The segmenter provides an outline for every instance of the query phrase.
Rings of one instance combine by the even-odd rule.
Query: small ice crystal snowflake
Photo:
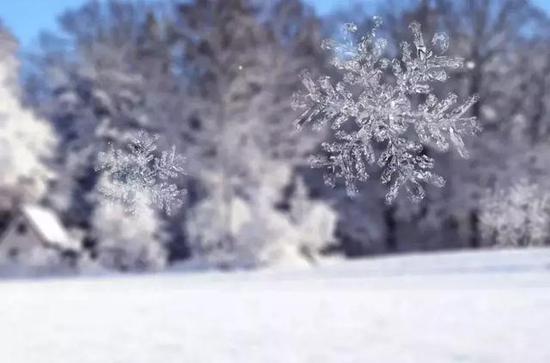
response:
[[[333,54],[331,63],[339,72],[341,77],[335,81],[328,76],[322,76],[316,79],[307,71],[302,74],[304,89],[293,96],[293,108],[303,111],[296,122],[298,127],[311,123],[314,129],[319,129],[328,124],[333,131],[333,141],[322,143],[323,155],[311,157],[311,166],[326,169],[325,182],[331,186],[335,185],[336,177],[344,180],[348,194],[353,195],[358,191],[355,183],[364,181],[369,177],[368,168],[377,166],[382,169],[381,182],[390,185],[386,198],[388,204],[393,202],[402,188],[406,189],[410,198],[415,201],[423,199],[425,195],[423,184],[427,183],[439,187],[444,186],[444,179],[433,172],[434,160],[425,153],[423,146],[430,146],[439,151],[447,151],[452,144],[462,157],[469,157],[462,136],[478,132],[477,118],[467,116],[467,112],[477,100],[477,96],[472,96],[463,103],[457,105],[458,96],[451,93],[440,99],[434,93],[434,83],[447,81],[448,76],[447,69],[455,70],[463,66],[463,59],[443,55],[449,47],[449,37],[443,33],[436,33],[431,40],[432,49],[425,43],[419,23],[412,23],[409,27],[413,36],[413,44],[406,42],[401,43],[401,57],[390,59],[384,56],[387,41],[377,37],[376,30],[381,24],[381,19],[375,16],[373,30],[360,38],[356,37],[357,27],[353,24],[344,24],[344,42],[329,40],[322,41],[321,47]]]
[[[155,154],[157,147],[158,136],[151,136],[143,130],[131,137],[127,150],[115,149],[112,144],[108,152],[99,152],[97,165],[95,169],[104,173],[108,176],[108,183],[100,186],[99,190],[109,201],[121,204],[127,212],[134,214],[139,205],[143,203],[164,210],[169,216],[182,205],[186,191],[169,182],[169,180],[184,174],[184,157],[176,153],[175,146],[169,151],[162,151],[160,156]]]

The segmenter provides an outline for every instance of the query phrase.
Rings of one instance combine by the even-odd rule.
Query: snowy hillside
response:
[[[221,273],[186,273],[178,271],[155,275],[39,280],[14,280],[0,282],[0,356],[8,363],[103,363],[298,362],[420,362],[424,363],[461,362],[550,362],[547,333],[550,322],[550,250],[533,250],[450,253],[358,260],[310,270]]]

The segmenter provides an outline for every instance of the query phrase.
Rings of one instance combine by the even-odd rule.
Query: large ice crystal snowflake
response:
[[[322,76],[314,80],[309,72],[303,72],[302,80],[305,90],[294,94],[293,107],[304,111],[297,120],[298,128],[309,122],[318,130],[328,124],[334,130],[333,141],[321,144],[324,155],[311,157],[312,167],[326,168],[325,183],[334,187],[336,178],[343,178],[349,195],[357,193],[357,182],[366,180],[369,176],[367,167],[376,165],[382,169],[381,182],[391,184],[385,198],[388,203],[392,203],[401,188],[405,187],[411,199],[417,201],[422,200],[425,194],[422,182],[441,187],[446,183],[443,178],[433,172],[434,160],[424,152],[423,145],[430,146],[440,151],[447,151],[451,143],[465,159],[468,155],[462,136],[478,131],[477,118],[466,116],[467,110],[478,100],[476,95],[457,106],[457,95],[452,93],[440,100],[433,92],[433,83],[445,81],[448,76],[447,69],[457,69],[463,66],[463,59],[443,55],[449,47],[449,39],[445,33],[436,33],[431,41],[433,50],[426,45],[419,23],[413,23],[409,26],[414,38],[413,45],[407,42],[401,44],[401,57],[390,59],[384,56],[387,40],[377,37],[376,30],[381,24],[380,18],[375,17],[373,30],[368,35],[356,40],[357,26],[346,23],[343,42],[324,40],[321,47],[334,53],[331,63],[339,72],[341,79],[334,82],[329,76]]]
[[[169,215],[182,205],[186,191],[178,188],[175,184],[169,182],[170,178],[175,178],[184,173],[183,165],[184,161],[183,156],[177,154],[174,146],[168,151],[162,151],[160,156],[155,154],[157,147],[158,136],[151,136],[143,130],[132,136],[127,150],[116,149],[111,145],[109,151],[99,153],[96,171],[103,171],[108,177],[107,182],[100,185],[99,191],[109,200],[121,204],[127,212],[134,213],[139,206],[144,204],[162,209]]]

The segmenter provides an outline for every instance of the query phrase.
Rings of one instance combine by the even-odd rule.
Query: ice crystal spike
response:
[[[372,30],[362,37],[348,37],[342,42],[327,40],[323,42],[323,48],[333,54],[331,63],[342,76],[337,82],[327,76],[314,79],[307,73],[301,78],[305,91],[295,93],[292,106],[302,111],[297,123],[300,127],[311,123],[316,129],[328,124],[333,131],[332,142],[322,144],[322,155],[312,158],[312,167],[325,169],[325,182],[333,187],[336,179],[342,179],[350,196],[358,191],[357,183],[367,180],[369,170],[377,167],[382,168],[381,182],[390,186],[385,200],[391,204],[398,195],[401,189],[405,189],[411,200],[418,201],[425,197],[424,183],[443,188],[445,180],[433,172],[435,162],[425,154],[423,145],[441,151],[446,151],[451,147],[463,157],[468,157],[464,136],[477,132],[479,128],[476,118],[465,115],[478,98],[474,95],[461,104],[454,93],[438,98],[434,92],[434,83],[448,80],[448,70],[462,67],[464,62],[461,58],[452,57],[444,55],[449,46],[449,37],[443,33],[436,33],[430,42],[425,42],[420,23],[411,23],[412,42],[403,42],[400,47],[401,55],[393,59],[385,57],[386,40],[377,37],[376,30],[381,24],[381,18],[374,17]],[[344,28],[348,34],[358,32],[355,24],[346,24]],[[389,67],[395,77],[383,77]]]
[[[373,19],[374,25],[374,27],[375,29],[379,27],[383,24],[382,18],[379,16],[373,16],[372,21]]]
[[[449,38],[447,34],[445,33],[435,33],[432,40],[432,45],[442,53],[446,52],[449,47]]]
[[[184,174],[184,158],[176,152],[175,145],[168,151],[162,151],[159,157],[155,152],[157,148],[158,136],[152,136],[143,131],[141,131],[132,137],[126,149],[116,149],[111,145],[108,152],[99,152],[96,170],[104,173],[108,178],[107,182],[100,186],[99,190],[109,201],[121,204],[129,214],[134,214],[141,203],[144,202],[148,205],[162,209],[169,215],[182,205],[185,190],[178,189],[176,185],[168,182],[170,180]]]
[[[346,23],[344,26],[344,31],[350,33],[355,33],[358,29],[357,25],[353,23]]]

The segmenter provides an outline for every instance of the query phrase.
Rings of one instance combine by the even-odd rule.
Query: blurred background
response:
[[[201,268],[252,268],[284,264],[314,265],[331,258],[347,258],[414,251],[550,245],[550,3],[544,0],[496,0],[340,1],[320,0],[58,1],[21,1],[0,3],[0,259],[3,271],[81,271],[99,269],[123,271],[161,270],[174,263],[186,263]],[[310,169],[306,158],[330,137],[327,132],[295,131],[296,112],[291,109],[292,94],[300,88],[299,73],[307,68],[315,75],[334,73],[320,41],[338,33],[342,23],[355,22],[363,34],[371,28],[373,14],[383,18],[382,34],[393,45],[410,38],[408,24],[415,20],[423,24],[423,33],[446,32],[451,38],[450,54],[465,58],[466,67],[454,73],[441,90],[452,90],[462,98],[478,93],[480,100],[470,112],[479,118],[484,131],[467,141],[472,156],[465,161],[455,153],[427,152],[436,159],[436,171],[448,181],[443,189],[429,188],[425,199],[417,205],[401,195],[391,207],[384,203],[386,188],[374,177],[361,185],[359,196],[350,199],[340,183],[333,190],[323,184],[322,171]],[[159,151],[174,146],[186,159],[186,176],[175,181],[188,191],[184,206],[171,216],[145,207],[132,217],[105,201],[99,191],[102,175],[94,170],[100,152],[110,144],[123,148],[131,134],[140,130],[159,135]]]

